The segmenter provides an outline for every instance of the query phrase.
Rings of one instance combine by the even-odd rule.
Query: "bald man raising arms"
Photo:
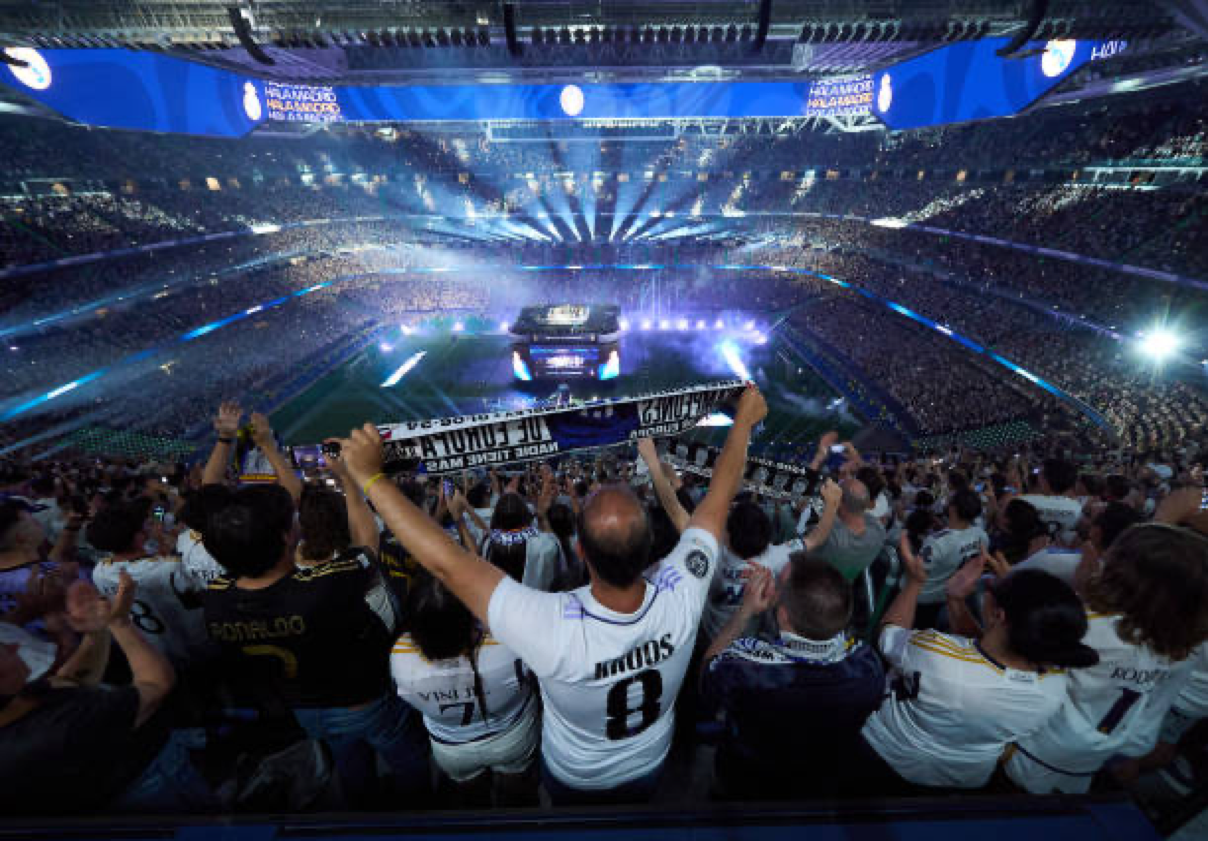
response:
[[[649,579],[642,576],[649,563],[651,532],[644,508],[626,486],[608,486],[591,498],[582,511],[577,547],[590,573],[590,584],[568,593],[545,593],[522,586],[488,563],[463,550],[389,482],[375,480],[381,469],[381,441],[371,424],[341,442],[341,456],[352,475],[366,490],[381,517],[412,556],[454,592],[502,644],[518,654],[538,677],[544,702],[542,765],[545,786],[555,804],[627,802],[649,799],[656,787],[671,744],[675,701],[690,659],[699,622],[719,555],[719,544],[732,500],[739,487],[752,428],[767,414],[766,402],[752,385],[741,396],[733,426],[715,467],[709,493],[695,511],[677,546]]]

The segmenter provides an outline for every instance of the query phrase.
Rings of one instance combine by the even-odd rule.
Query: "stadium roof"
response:
[[[26,0],[0,0],[0,46],[83,47],[119,46],[164,51],[271,79],[340,84],[511,82],[539,77],[547,82],[573,78],[595,81],[720,78],[796,78],[868,71],[946,43],[1030,31],[1034,38],[1112,38],[1160,50],[1184,46],[1197,22],[1184,11],[1188,2],[1041,0],[729,0],[588,2],[584,0],[447,0],[133,0],[65,0],[31,3]]]

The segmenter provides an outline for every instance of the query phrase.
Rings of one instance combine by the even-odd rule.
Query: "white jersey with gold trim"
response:
[[[1170,677],[1175,663],[1145,647],[1123,641],[1116,632],[1117,615],[1088,614],[1089,629],[1082,642],[1099,652],[1100,662],[1095,666],[1070,672],[1069,695],[1058,713],[1042,730],[1019,740],[1006,765],[1007,774],[1018,785],[1033,793],[1082,793],[1088,791],[1093,776],[1112,755],[1120,752],[1133,736],[1147,727],[1149,704],[1163,702],[1156,690]]]
[[[482,698],[474,690],[474,671],[468,658],[464,656],[438,661],[427,661],[409,635],[401,636],[392,650],[391,671],[400,697],[422,714],[428,731],[435,739],[448,744],[464,744],[503,732],[518,722],[527,706],[535,702],[527,669],[516,655],[487,633],[478,649],[476,663],[481,682]]]
[[[126,561],[102,560],[93,570],[93,582],[102,595],[110,597],[116,594],[120,579],[119,573],[124,570],[132,577],[137,587],[131,620],[164,655],[177,662],[186,661],[208,646],[208,637],[205,625],[200,594],[195,580],[186,573],[180,558],[176,556],[151,556]]]
[[[178,538],[176,549],[186,572],[197,582],[201,589],[205,589],[213,581],[228,574],[217,562],[204,547],[202,536],[199,532],[189,530],[181,533]]]
[[[985,654],[975,640],[931,631],[912,631],[889,625],[882,630],[881,650],[893,666],[889,691],[880,708],[867,721],[861,734],[870,746],[906,780],[920,785],[977,789],[987,783],[1007,743],[1040,728],[1058,710],[1066,697],[1066,677],[1062,671],[1040,674],[1003,667]]]

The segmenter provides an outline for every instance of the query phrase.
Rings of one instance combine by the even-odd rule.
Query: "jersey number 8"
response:
[[[607,706],[606,735],[609,740],[618,740],[638,735],[654,723],[659,717],[661,696],[663,689],[662,673],[652,669],[640,673],[617,683],[609,691],[607,697]],[[638,684],[640,691],[636,706],[630,706],[629,690],[634,684]],[[642,718],[634,725],[630,726],[630,718],[639,713]]]
[[[164,622],[153,613],[150,606],[147,602],[136,599],[132,605],[130,617],[133,623],[144,633],[152,635],[162,635],[166,630]]]

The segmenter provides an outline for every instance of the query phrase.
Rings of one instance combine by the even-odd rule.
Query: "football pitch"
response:
[[[469,335],[444,332],[404,337],[391,345],[373,343],[321,378],[272,414],[273,425],[287,444],[314,444],[368,421],[379,424],[409,420],[420,420],[523,407],[553,394],[558,382],[519,383],[513,378],[509,335]],[[583,399],[631,396],[651,391],[731,379],[735,376],[720,347],[728,341],[769,400],[769,415],[760,439],[795,445],[813,441],[826,429],[837,428],[849,435],[857,425],[851,418],[841,419],[827,408],[837,394],[773,336],[763,345],[712,335],[655,331],[628,333],[621,340],[621,376],[613,382],[567,379],[572,396]],[[693,436],[721,442],[725,430],[694,430]],[[408,362],[412,365],[393,385],[383,385]]]

